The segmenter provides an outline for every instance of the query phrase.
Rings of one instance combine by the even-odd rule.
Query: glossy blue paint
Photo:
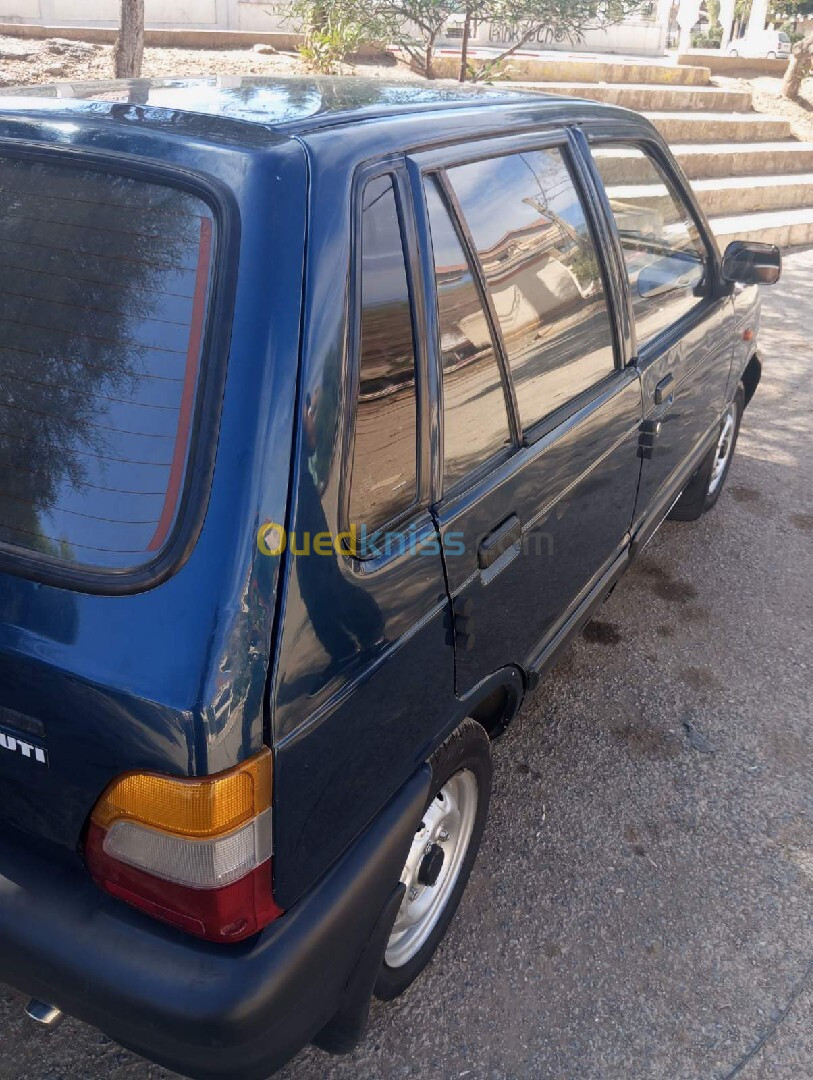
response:
[[[607,106],[495,89],[475,90],[359,80],[270,80],[227,78],[77,85],[0,93],[0,150],[18,144],[120,163],[156,162],[215,184],[224,192],[236,256],[226,275],[234,300],[220,316],[230,330],[223,398],[203,423],[202,437],[215,455],[210,494],[175,568],[122,596],[45,584],[7,569],[0,576],[0,706],[32,719],[31,739],[48,746],[49,768],[0,753],[3,820],[74,849],[93,803],[110,778],[128,769],[147,768],[184,775],[226,769],[266,743],[275,749],[275,893],[284,908],[295,902],[330,866],[448,732],[484,698],[504,686],[513,710],[521,698],[521,680],[568,619],[585,586],[611,564],[725,399],[727,382],[751,355],[732,361],[733,300],[722,294],[676,346],[686,369],[685,419],[674,413],[670,462],[645,463],[646,500],[635,502],[641,466],[636,439],[662,360],[635,356],[626,280],[613,222],[582,133],[651,139],[669,156],[648,122]],[[435,282],[421,170],[440,167],[465,144],[499,138],[507,150],[533,146],[553,135],[566,146],[603,263],[617,365],[598,395],[589,395],[513,452],[485,481],[444,502],[439,460],[442,428]],[[410,524],[435,549],[364,560],[348,556],[263,555],[257,550],[256,529],[270,521],[301,534],[339,531],[356,363],[353,346],[354,177],[372,162],[394,172],[405,200],[409,274],[419,342],[421,501]],[[518,512],[531,548],[554,544],[554,559],[525,557],[488,582],[476,568],[476,544],[509,514]],[[481,625],[478,646],[466,652],[452,601],[474,599]],[[460,562],[442,557],[438,540],[457,530],[467,542]],[[318,450],[307,435],[306,408],[318,417]]]
[[[0,755],[3,818],[74,848],[93,802],[114,775],[137,767],[183,774],[217,772],[263,746],[264,700],[279,561],[258,553],[255,533],[261,521],[285,519],[297,363],[305,222],[306,163],[298,142],[266,133],[252,141],[249,125],[231,124],[250,133],[246,141],[202,141],[184,134],[183,116],[117,115],[109,104],[74,119],[41,113],[35,100],[8,102],[0,112],[0,153],[23,142],[29,149],[57,146],[70,155],[89,153],[113,162],[157,161],[210,180],[231,193],[230,230],[239,239],[238,260],[225,268],[236,286],[233,312],[224,313],[231,330],[222,407],[206,418],[202,436],[218,455],[205,520],[180,569],[159,584],[124,596],[93,595],[86,591],[44,585],[9,572],[0,575],[0,704],[43,723],[49,755],[48,770],[8,754]]]

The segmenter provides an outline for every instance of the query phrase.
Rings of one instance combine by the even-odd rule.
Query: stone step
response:
[[[813,142],[799,142],[790,140],[786,142],[761,142],[749,144],[723,144],[692,145],[678,144],[670,147],[689,179],[751,176],[760,175],[813,172]]]
[[[799,246],[813,244],[813,208],[795,209],[711,218],[710,224],[717,238],[720,247],[723,251],[727,244],[734,240],[753,240],[776,244],[784,249]]]
[[[707,86],[710,81],[710,71],[706,67],[677,65],[667,62],[622,60],[618,58],[607,60],[562,54],[549,53],[542,57],[512,56],[505,61],[499,73],[502,79],[550,83],[572,82],[577,83],[611,83],[683,86]],[[456,78],[459,70],[459,57],[441,55],[436,57],[434,64],[436,76]],[[474,58],[470,62],[476,70],[487,62],[480,58]]]
[[[776,210],[813,207],[813,173],[775,176],[714,178],[695,180],[691,186],[702,208],[709,217],[716,217]],[[607,191],[611,198],[621,201],[630,200],[650,206],[654,210],[669,210],[670,199],[661,185],[627,185],[613,186]]]
[[[744,90],[723,89],[713,86],[691,86],[660,84],[628,84],[561,82],[548,84],[512,82],[512,88],[571,97],[576,97],[616,105],[638,111],[654,110],[667,112],[684,111],[748,112],[751,108],[751,92]]]
[[[673,144],[671,149],[689,179],[721,178],[813,173],[813,143],[790,141],[785,142],[700,144]],[[640,167],[637,151],[620,149],[601,150],[603,175],[609,184],[635,184],[640,177]]]
[[[646,115],[666,140],[671,143],[752,143],[762,141],[776,141],[790,138],[792,134],[790,121],[780,118],[776,118],[757,113],[647,112]]]

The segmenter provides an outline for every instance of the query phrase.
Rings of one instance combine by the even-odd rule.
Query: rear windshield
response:
[[[202,340],[210,287],[214,224],[211,208],[196,196],[177,188],[94,169],[0,157],[0,545],[45,555],[71,566],[104,572],[134,569],[155,559],[174,528],[184,481],[200,371]]]

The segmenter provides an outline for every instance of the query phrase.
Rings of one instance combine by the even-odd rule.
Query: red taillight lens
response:
[[[283,912],[273,900],[271,884],[271,754],[266,749],[235,768],[211,777],[184,779],[145,773],[129,773],[110,784],[93,811],[86,841],[86,860],[95,881],[105,890],[153,916],[206,939],[221,942],[236,942],[256,932]]]

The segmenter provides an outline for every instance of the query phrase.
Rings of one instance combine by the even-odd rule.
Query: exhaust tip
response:
[[[33,1021],[50,1029],[56,1028],[61,1022],[64,1016],[61,1010],[55,1006],[46,1003],[36,999],[31,999],[25,1009],[26,1015]]]

